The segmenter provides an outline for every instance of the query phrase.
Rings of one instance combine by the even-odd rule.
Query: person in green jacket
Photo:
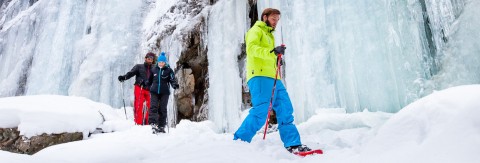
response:
[[[251,29],[247,33],[245,37],[247,57],[247,81],[250,91],[252,103],[252,107],[247,116],[239,128],[234,134],[234,140],[239,140],[250,142],[255,134],[264,124],[267,117],[270,101],[272,89],[276,80],[277,84],[274,91],[273,104],[273,109],[275,110],[279,127],[280,136],[285,148],[290,152],[294,153],[308,151],[312,150],[306,146],[301,144],[300,136],[296,127],[293,123],[294,119],[293,114],[293,107],[287,92],[279,76],[275,79],[277,67],[277,54],[284,54],[286,46],[279,46],[275,47],[274,37],[272,32],[275,30],[281,14],[279,10],[271,8],[266,8],[261,15],[261,21],[257,21]]]

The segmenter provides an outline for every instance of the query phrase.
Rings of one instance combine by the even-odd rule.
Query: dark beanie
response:
[[[145,56],[145,58],[150,57],[153,59],[155,59],[155,54],[151,52],[148,52]]]

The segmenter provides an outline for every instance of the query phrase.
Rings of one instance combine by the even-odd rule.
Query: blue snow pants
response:
[[[247,142],[251,142],[252,138],[261,127],[265,124],[267,116],[274,83],[274,79],[273,78],[257,76],[250,79],[248,85],[250,90],[252,105],[253,105],[248,115],[234,135],[234,140],[240,139]],[[273,109],[275,110],[281,139],[284,144],[284,147],[288,147],[297,145],[301,145],[300,136],[296,127],[293,123],[294,119],[293,114],[293,108],[287,92],[281,80],[277,80],[273,101]]]

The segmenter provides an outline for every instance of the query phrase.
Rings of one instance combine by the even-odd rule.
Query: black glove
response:
[[[122,82],[127,79],[123,76],[118,76],[118,80],[121,82]]]
[[[174,89],[178,89],[179,88],[179,84],[178,83],[174,83],[173,85],[172,83],[172,88]]]
[[[274,54],[278,56],[278,54],[283,54],[281,55],[285,54],[285,51],[286,47],[284,46],[278,46],[274,48],[271,52],[272,52],[276,53]]]

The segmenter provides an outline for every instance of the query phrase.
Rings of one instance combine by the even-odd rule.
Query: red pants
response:
[[[144,120],[146,125],[147,123],[148,125],[148,114],[150,106],[150,94],[148,89],[143,88],[139,87],[141,86],[135,85],[134,90],[135,99],[134,100],[134,120],[137,125],[142,125],[142,121]],[[144,102],[146,102],[146,103],[145,113],[144,110],[143,110]],[[143,119],[142,116],[145,115],[145,116]]]

